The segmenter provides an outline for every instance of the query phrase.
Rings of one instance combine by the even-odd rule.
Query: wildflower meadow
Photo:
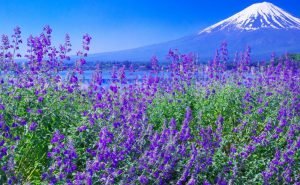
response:
[[[212,185],[241,184],[300,184],[300,62],[285,56],[279,57],[271,56],[269,61],[253,64],[250,47],[231,59],[225,42],[221,44],[213,59],[206,64],[199,64],[194,54],[182,54],[176,50],[171,50],[167,53],[168,67],[162,67],[156,57],[149,59],[150,71],[132,81],[128,81],[127,74],[136,72],[123,66],[117,66],[112,70],[110,82],[103,83],[101,64],[96,68],[89,82],[84,81],[85,70],[84,66],[88,63],[87,57],[92,37],[87,34],[82,37],[82,50],[77,52],[77,57],[69,56],[72,46],[70,38],[67,34],[64,43],[57,47],[52,45],[51,38],[52,29],[46,25],[41,34],[36,36],[31,36],[26,40],[22,40],[20,27],[16,27],[12,36],[3,35],[0,50],[0,184],[66,184],[70,185],[119,184],[129,185],[140,184]],[[19,54],[20,45],[27,45],[27,53],[23,55]],[[76,62],[66,68],[66,62],[71,62],[74,57]],[[68,71],[67,75],[61,75],[61,71]],[[18,58],[26,58],[25,62]]]

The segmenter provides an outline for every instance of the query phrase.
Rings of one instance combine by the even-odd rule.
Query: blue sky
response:
[[[223,19],[228,17],[254,3],[262,1],[252,0],[209,0],[211,1],[203,0],[0,0],[0,34],[7,34],[11,35],[13,28],[17,25],[21,26],[23,39],[28,37],[31,34],[36,35],[40,33],[44,25],[49,24],[53,29],[53,43],[56,44],[63,42],[65,32],[70,34],[74,52],[80,49],[81,42],[81,38],[84,33],[89,33],[92,37],[91,53],[119,50],[132,48],[161,42],[179,38],[183,36],[195,33],[204,28]],[[300,17],[300,4],[299,0],[270,0],[270,2],[286,10],[295,16]]]

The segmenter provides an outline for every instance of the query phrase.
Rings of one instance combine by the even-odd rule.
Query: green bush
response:
[[[216,122],[220,115],[224,118],[222,133],[222,140],[220,149],[215,154],[213,158],[213,164],[210,168],[208,174],[212,181],[222,172],[229,161],[229,154],[231,146],[235,146],[239,152],[242,152],[245,146],[251,143],[253,136],[259,136],[263,131],[267,122],[273,122],[278,124],[277,118],[279,109],[283,106],[289,106],[289,103],[282,105],[285,99],[291,98],[291,94],[284,94],[274,93],[270,96],[264,95],[271,90],[259,87],[249,88],[232,84],[227,84],[223,86],[219,84],[215,84],[208,86],[211,88],[189,88],[184,93],[176,92],[172,94],[159,94],[148,108],[149,122],[154,125],[154,129],[161,130],[165,122],[169,122],[171,118],[175,118],[179,129],[184,119],[185,111],[188,106],[192,109],[193,118],[190,123],[190,127],[194,135],[199,136],[199,132],[200,128],[205,128],[209,126],[216,130]],[[244,165],[239,166],[241,175],[248,178],[236,183],[243,183],[247,182],[251,184],[255,184],[262,181],[262,175],[256,176],[263,169],[269,164],[270,156],[275,153],[276,148],[280,148],[285,147],[286,141],[284,135],[266,146],[259,146],[254,153],[246,160],[237,157],[233,163]],[[251,94],[250,98],[246,98],[247,93]],[[235,128],[240,130],[235,132]],[[258,98],[262,99],[261,103]]]
[[[48,166],[47,153],[49,151],[48,146],[54,131],[58,130],[67,135],[74,135],[82,118],[82,112],[88,109],[89,103],[83,95],[79,92],[70,94],[63,90],[56,90],[49,88],[43,93],[37,96],[34,89],[27,89],[6,89],[11,92],[14,92],[8,95],[0,91],[0,98],[3,104],[8,105],[4,110],[0,110],[6,124],[13,127],[12,133],[16,136],[20,137],[17,146],[13,155],[16,163],[15,168],[17,174],[21,174],[22,177],[28,181],[33,182],[40,179],[42,170]],[[37,125],[36,129],[33,133],[28,126],[35,122]],[[21,124],[22,120],[27,123],[26,127],[12,126],[14,124]]]

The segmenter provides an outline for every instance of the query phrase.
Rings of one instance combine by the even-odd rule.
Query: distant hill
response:
[[[228,43],[228,48],[232,58],[236,51],[242,51],[249,45],[252,49],[252,56],[258,59],[267,58],[274,52],[279,55],[288,52],[295,53],[300,52],[300,19],[293,16],[282,9],[268,2],[264,2],[262,3],[257,3],[250,6],[238,13],[203,30],[198,33],[175,40],[158,44],[151,45],[138,48],[114,52],[110,52],[94,54],[89,57],[89,60],[112,61],[149,61],[152,56],[156,55],[160,60],[164,60],[169,49],[177,49],[182,53],[192,52],[198,54],[200,60],[206,60],[213,57],[215,51],[224,40]]]

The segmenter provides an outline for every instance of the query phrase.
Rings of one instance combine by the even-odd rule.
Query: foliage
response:
[[[227,44],[223,43],[212,61],[205,65],[196,65],[193,54],[180,54],[176,51],[169,51],[168,58],[170,62],[167,70],[163,70],[154,56],[151,61],[151,70],[142,78],[130,82],[126,77],[127,71],[126,66],[112,68],[110,83],[104,84],[100,67],[96,67],[91,80],[87,83],[83,81],[86,58],[91,40],[89,34],[83,35],[83,49],[77,52],[77,61],[67,69],[64,62],[71,58],[67,55],[71,50],[70,36],[66,35],[65,43],[56,48],[51,43],[51,28],[47,25],[38,37],[30,36],[27,41],[28,51],[25,56],[28,60],[23,66],[16,62],[14,58],[22,56],[17,52],[22,41],[20,28],[15,28],[11,44],[8,36],[3,35],[0,56],[1,68],[0,87],[0,184],[7,184],[143,184],[179,184],[296,184],[300,182],[300,78],[299,65],[288,57],[275,61],[273,56],[267,65],[251,66],[250,47],[228,68],[228,57]],[[64,70],[69,70],[67,77],[60,75]]]

